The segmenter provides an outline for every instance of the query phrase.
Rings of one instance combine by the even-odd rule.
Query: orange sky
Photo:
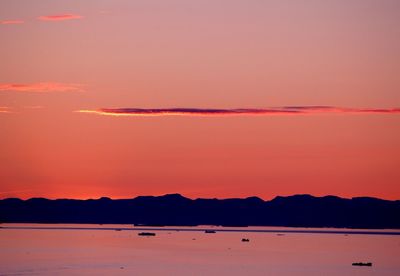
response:
[[[256,195],[266,199],[279,195],[306,193],[317,195],[372,196],[400,200],[400,114],[396,108],[400,108],[400,2],[395,0],[305,1],[247,1],[221,0],[185,1],[139,0],[135,1],[111,0],[95,1],[1,0],[0,8],[0,197],[96,198],[102,196],[125,198],[141,195],[155,195],[178,192],[190,197],[240,197]],[[246,113],[233,116],[209,115],[210,108],[230,113],[237,109],[246,109]],[[184,112],[178,116],[171,116],[171,108],[197,109],[196,114]],[[277,114],[266,112],[260,116],[248,116],[261,109],[280,110]],[[155,116],[141,116],[158,109],[167,110]],[[123,112],[125,116],[108,116]]]

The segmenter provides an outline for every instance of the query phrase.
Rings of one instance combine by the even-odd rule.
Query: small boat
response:
[[[241,241],[244,242],[249,242],[251,240],[244,238],[243,237]]]
[[[352,263],[353,266],[370,266],[368,267],[372,266],[372,263],[370,262],[365,263],[361,262],[355,262],[357,263]]]
[[[205,230],[205,233],[216,233],[216,231],[212,230]]]
[[[137,234],[140,236],[156,236],[156,234],[151,232],[141,232]]]

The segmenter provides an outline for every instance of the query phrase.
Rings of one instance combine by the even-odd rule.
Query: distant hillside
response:
[[[400,201],[391,201],[365,197],[346,199],[333,196],[317,197],[309,195],[297,195],[285,197],[277,197],[270,201],[264,201],[256,196],[243,199],[189,199],[177,194],[169,194],[162,196],[140,196],[133,199],[125,199],[113,200],[106,198],[83,200],[62,199],[52,200],[41,198],[35,198],[24,200],[13,198],[0,200],[0,222],[27,223],[120,223],[126,224],[183,226],[194,225],[254,226],[322,227],[353,228],[395,228],[400,229]]]

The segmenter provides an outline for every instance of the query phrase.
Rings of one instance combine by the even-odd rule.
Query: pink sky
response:
[[[400,2],[387,0],[313,1],[210,1],[158,0],[136,1],[111,0],[97,1],[43,1],[2,0],[0,4],[0,22],[23,22],[23,24],[0,24],[0,134],[0,197],[56,197],[83,198],[104,196],[123,198],[140,195],[178,192],[190,197],[240,197],[254,195],[267,199],[279,195],[306,193],[317,195],[366,196],[400,199],[400,114],[396,111],[400,106]],[[309,114],[269,116],[97,116],[105,110],[121,113],[121,109],[168,110],[175,108],[209,110],[256,110],[273,108],[287,111],[287,107],[306,107]],[[329,112],[309,108],[317,106],[331,107]],[[64,20],[39,20],[45,18]]]

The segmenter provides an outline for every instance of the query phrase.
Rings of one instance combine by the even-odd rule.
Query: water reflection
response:
[[[218,227],[212,227],[217,233],[209,234],[199,231],[152,230],[157,236],[139,236],[137,231],[64,230],[48,229],[39,230],[31,229],[8,229],[4,228],[0,230],[0,275],[22,274],[51,275],[57,274],[98,275],[250,275],[399,275],[400,271],[400,236],[384,235],[324,234],[287,233],[281,234],[289,228],[273,228],[276,233],[242,232],[220,232]],[[58,225],[18,224],[19,227],[73,227],[121,229],[134,227],[130,225]],[[373,262],[373,267],[352,267],[353,262]],[[17,226],[10,224],[2,224],[3,227]],[[261,229],[250,227],[246,229]],[[248,238],[248,242],[241,241]]]

